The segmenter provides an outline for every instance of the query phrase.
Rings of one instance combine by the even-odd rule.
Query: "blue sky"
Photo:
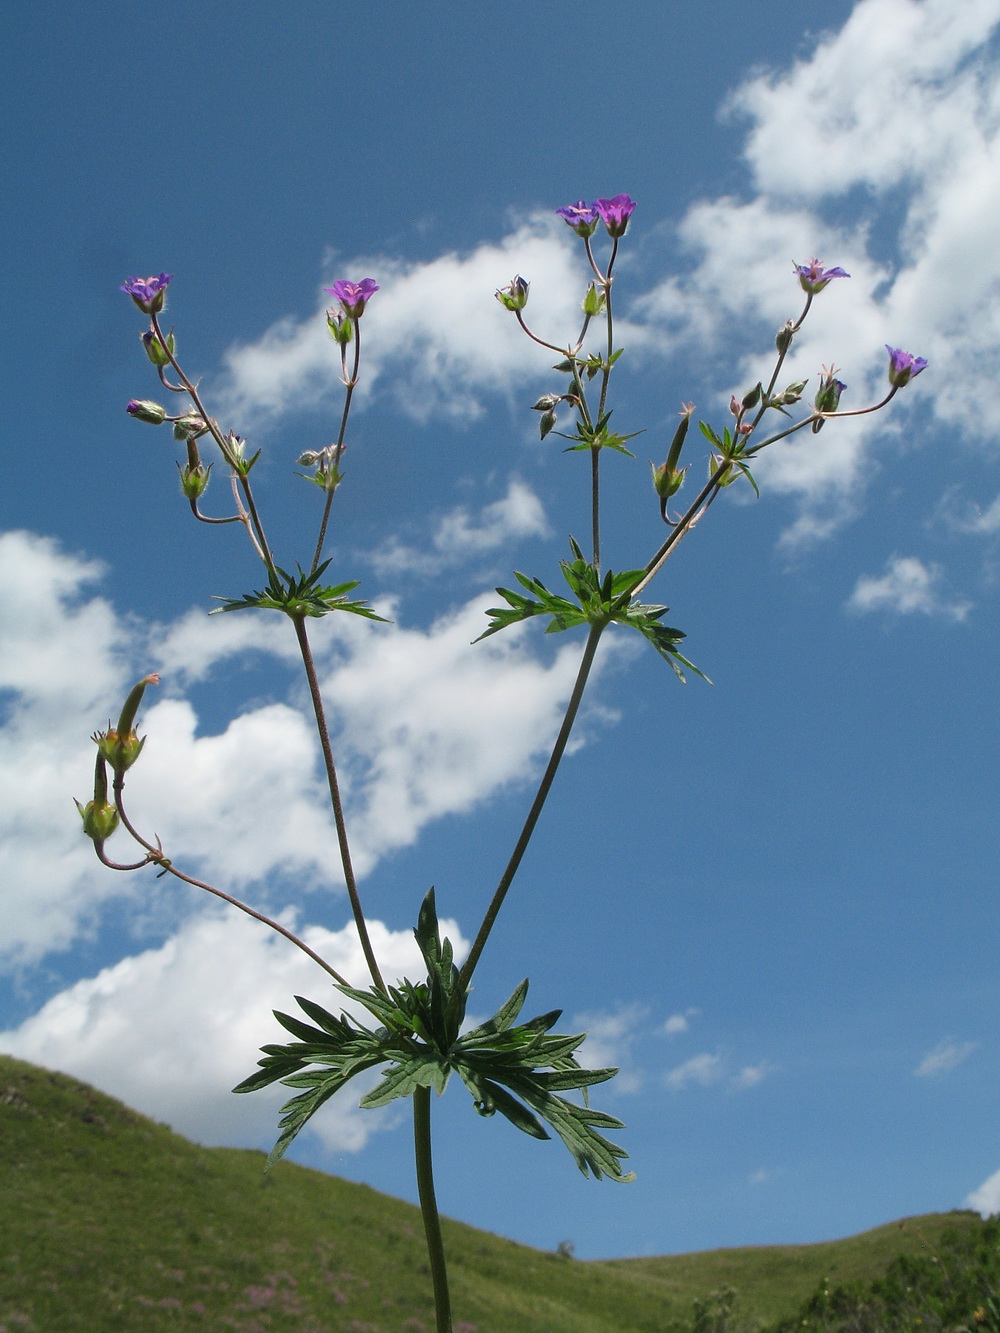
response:
[[[258,587],[260,573],[231,530],[196,526],[177,492],[171,440],[125,415],[124,403],[157,390],[137,340],[142,318],[117,288],[126,276],[169,270],[179,352],[221,419],[264,449],[257,484],[280,555],[308,560],[317,499],[295,476],[297,453],[330,442],[340,413],[334,350],[323,328],[324,281],[372,275],[383,285],[365,317],[365,361],[332,535],[333,569],[391,610],[393,628],[323,624],[316,640],[344,769],[364,895],[389,970],[413,970],[409,927],[430,883],[457,939],[469,940],[518,829],[568,690],[581,644],[532,632],[469,647],[513,567],[552,580],[567,537],[587,531],[586,465],[538,436],[530,404],[553,385],[547,357],[515,332],[492,292],[519,271],[532,281],[530,313],[560,340],[587,281],[578,243],[552,210],[580,198],[628,191],[637,201],[614,288],[623,346],[615,422],[647,433],[605,468],[608,563],[642,564],[662,537],[646,459],[662,460],[682,400],[717,425],[768,364],[775,329],[801,305],[791,266],[815,255],[852,273],[818,298],[789,369],[806,377],[835,360],[853,408],[882,396],[886,342],[928,357],[930,368],[885,411],[776,448],[759,463],[762,498],[726,493],[652,586],[714,685],[679,685],[655,654],[614,639],[604,653],[579,733],[480,970],[471,1009],[485,1016],[528,974],[533,1013],[556,1007],[590,1033],[590,1059],[623,1067],[594,1101],[622,1117],[636,1184],[585,1183],[564,1151],[476,1117],[458,1088],[436,1106],[441,1207],[454,1216],[548,1249],[569,1238],[583,1258],[829,1238],[924,1210],[1000,1206],[996,628],[1000,484],[991,401],[998,368],[998,0],[677,6],[659,3],[477,6],[431,1],[416,7],[377,2],[336,17],[311,6],[161,4],[154,25],[133,4],[43,5],[9,20],[3,144],[12,190],[2,216],[5,483],[0,514],[0,896],[0,1048],[82,1077],[205,1143],[270,1145],[277,1100],[229,1096],[295,991],[329,1000],[324,977],[278,940],[151,873],[115,877],[89,854],[70,800],[86,796],[94,757],[89,736],[146,670],[164,676],[142,719],[150,741],[132,781],[135,809],[183,865],[289,917],[360,978],[288,627],[265,618],[205,617],[212,596]],[[412,1198],[409,1133],[341,1098],[298,1144],[298,1159]]]

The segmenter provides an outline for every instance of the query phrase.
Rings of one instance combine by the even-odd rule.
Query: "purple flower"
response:
[[[926,359],[914,356],[906,351],[885,345],[890,357],[889,376],[890,383],[895,387],[902,387],[929,365]]]
[[[846,271],[839,267],[824,269],[820,260],[813,258],[809,265],[795,265],[794,270],[798,276],[802,289],[810,295],[814,295],[822,291],[833,278],[851,277]]]
[[[581,236],[586,238],[592,235],[596,228],[600,217],[599,212],[595,204],[587,204],[582,198],[575,205],[571,205],[555,210],[557,215],[561,217]]]
[[[342,280],[335,281],[331,288],[323,289],[329,294],[333,295],[340,303],[345,313],[353,319],[359,318],[364,312],[366,304],[372,295],[381,288],[372,278],[365,278],[358,283]]]
[[[163,307],[166,289],[173,275],[165,273],[144,278],[129,278],[119,289],[130,295],[139,308],[146,314],[158,313]]]
[[[619,194],[609,199],[598,199],[594,201],[594,206],[605,225],[609,235],[616,239],[624,235],[631,215],[636,207],[635,203],[628,194]]]

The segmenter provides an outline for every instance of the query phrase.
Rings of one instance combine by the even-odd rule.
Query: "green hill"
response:
[[[0,1056],[0,1333],[157,1333],[161,1330],[237,1330],[241,1333],[421,1333],[434,1325],[418,1209],[368,1188],[284,1162],[265,1180],[262,1153],[199,1147],[74,1079]],[[981,1226],[977,1215],[964,1213],[907,1219],[854,1238],[822,1245],[751,1248],[649,1259],[582,1262],[530,1249],[457,1223],[445,1222],[457,1330],[463,1333],[691,1333],[693,1301],[724,1285],[738,1289],[740,1313],[767,1322],[792,1316],[824,1277],[837,1284],[877,1277],[900,1253],[928,1254],[947,1229]]]

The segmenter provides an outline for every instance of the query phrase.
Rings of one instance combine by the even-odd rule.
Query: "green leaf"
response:
[[[357,580],[331,586],[322,585],[320,580],[329,564],[329,559],[307,575],[299,566],[299,578],[294,577],[278,566],[269,577],[267,587],[237,599],[213,598],[224,604],[212,610],[213,614],[251,608],[279,610],[290,616],[322,617],[332,611],[342,611],[389,624],[363,601],[351,600],[347,595],[359,585]]]

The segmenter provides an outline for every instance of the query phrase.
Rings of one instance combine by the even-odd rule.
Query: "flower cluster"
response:
[[[629,219],[636,206],[629,194],[619,194],[611,198],[599,198],[588,204],[582,199],[573,204],[556,210],[557,215],[561,217],[581,236],[587,238],[593,234],[599,220],[604,222],[607,232],[615,240],[625,234]]]

